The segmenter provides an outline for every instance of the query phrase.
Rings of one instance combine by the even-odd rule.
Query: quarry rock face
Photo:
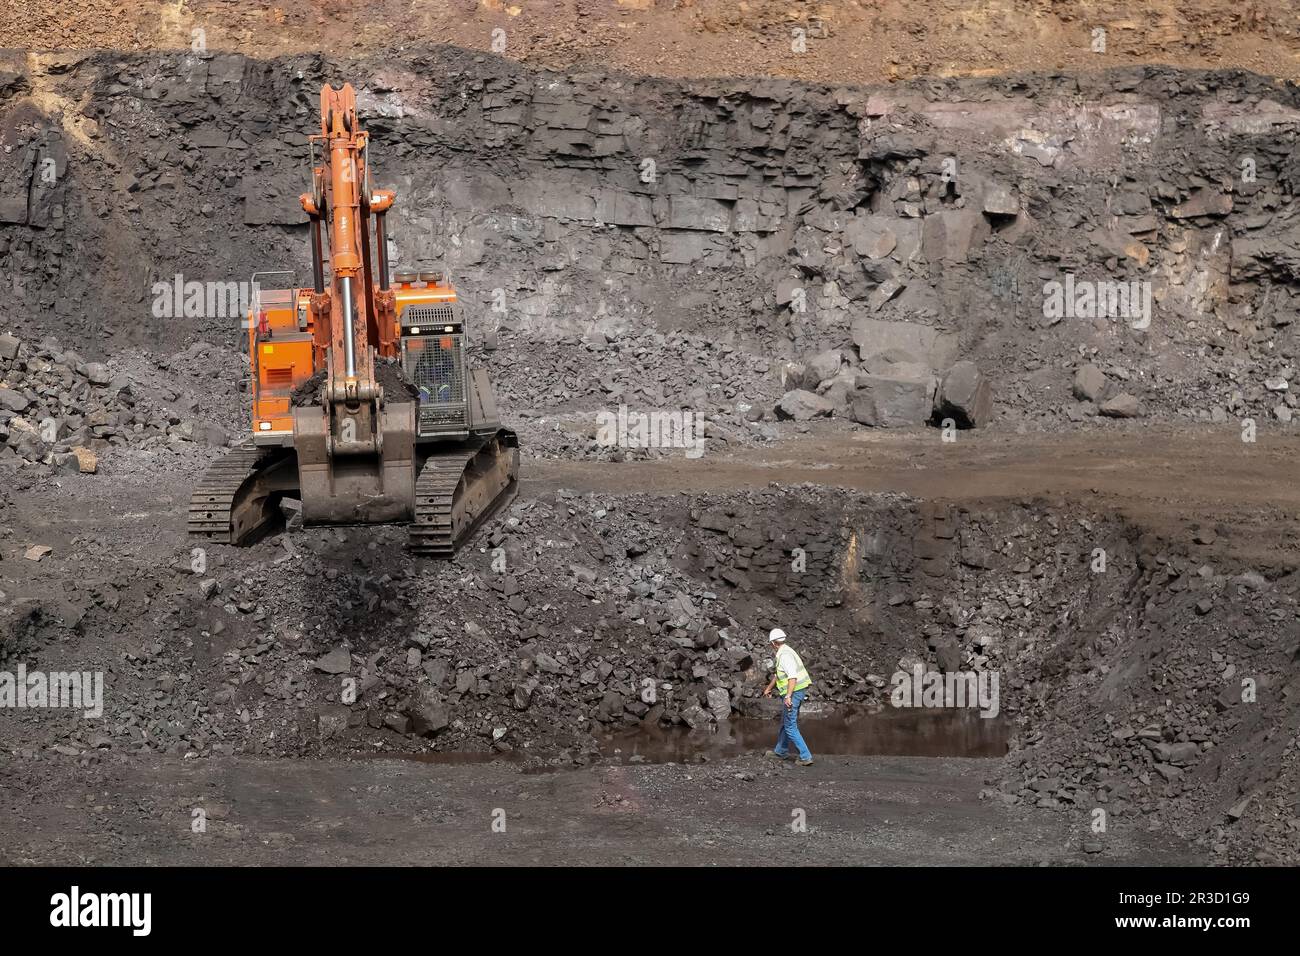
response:
[[[803,422],[819,417],[828,417],[833,414],[835,406],[833,402],[812,392],[804,390],[793,390],[782,396],[776,407],[777,417]]]
[[[929,372],[916,366],[897,365],[889,374],[860,374],[856,380],[857,390],[852,397],[852,418],[862,424],[881,427],[896,427],[919,424],[928,420],[934,411],[935,379]]]
[[[1145,67],[1076,78],[1030,76],[1012,92],[979,78],[894,83],[886,93],[767,80],[754,89],[640,77],[614,83],[598,73],[542,76],[509,61],[446,48],[356,65],[354,78],[376,144],[376,176],[399,193],[389,224],[398,268],[436,262],[454,277],[475,333],[502,343],[492,361],[508,368],[516,340],[557,348],[585,339],[592,357],[631,337],[680,331],[731,347],[720,374],[767,404],[766,390],[814,389],[824,380],[778,383],[742,360],[754,355],[774,364],[853,346],[860,362],[899,347],[940,376],[961,357],[999,382],[1001,414],[1062,426],[1077,408],[1069,390],[1045,390],[1032,373],[1044,365],[1077,364],[1080,344],[1099,368],[1117,368],[1153,383],[1143,398],[1148,415],[1210,422],[1206,396],[1232,391],[1234,362],[1259,363],[1258,383],[1282,371],[1297,351],[1300,251],[1283,209],[1294,183],[1286,130],[1300,110],[1296,92],[1251,77]],[[284,138],[244,139],[251,122],[268,129],[305,130],[300,102],[342,66],[303,55],[262,62],[227,53],[192,62],[183,56],[94,53],[47,79],[105,129],[104,142],[130,171],[118,172],[85,143],[68,141],[55,117],[27,104],[0,167],[0,266],[16,277],[11,334],[34,343],[51,332],[83,349],[86,372],[103,385],[97,349],[138,335],[138,302],[159,313],[149,338],[179,352],[197,341],[240,349],[238,315],[171,316],[153,284],[183,278],[244,281],[269,263],[303,267],[308,257],[305,219],[297,202],[305,157]],[[1144,323],[1140,317],[1043,317],[1045,284],[1081,283],[1163,283],[1143,333],[1153,348],[1133,351],[1105,328]],[[1224,132],[1250,137],[1251,158],[1262,174],[1230,191],[1206,180],[1206,169],[1238,166]],[[1151,357],[1161,348],[1196,349],[1221,325],[1231,334],[1183,375],[1160,376]],[[1261,383],[1241,388],[1239,415],[1278,418]],[[139,216],[109,228],[93,209],[138,206]],[[56,279],[45,265],[65,257],[88,268]],[[5,64],[20,87],[37,66],[18,59]],[[887,104],[888,132],[862,123]],[[1121,111],[1109,101],[1118,85],[1131,102]],[[1051,116],[1051,130],[1034,129],[1034,116]],[[0,361],[15,346],[0,340]],[[580,381],[593,367],[577,361]]]

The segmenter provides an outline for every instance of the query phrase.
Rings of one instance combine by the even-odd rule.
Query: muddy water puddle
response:
[[[801,716],[800,730],[814,755],[962,757],[1001,757],[1008,752],[1008,725],[1001,717],[983,718],[975,710],[886,710],[878,712],[846,711]],[[599,740],[599,759],[613,763],[691,763],[729,758],[772,749],[780,727],[777,718],[742,717],[721,723],[716,730],[690,730],[684,727],[639,729],[608,735]],[[538,765],[534,761],[553,759],[555,755],[515,750],[503,753],[455,751],[411,754],[374,754],[374,758],[398,758],[442,765],[461,766],[498,762],[526,763],[525,772],[544,772],[561,768],[555,763]]]
[[[800,730],[813,755],[882,755],[945,757],[1000,757],[1007,753],[1008,725],[1000,718],[981,718],[976,711],[885,710],[878,712],[836,712],[832,714],[800,716]],[[721,759],[772,749],[780,729],[776,718],[733,718],[711,732],[693,732],[683,728],[644,730],[608,736],[601,743],[601,753],[609,760],[626,763],[694,762],[703,757]]]

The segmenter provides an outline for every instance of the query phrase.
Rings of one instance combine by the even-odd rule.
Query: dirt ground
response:
[[[806,483],[871,492],[894,492],[961,505],[1039,499],[1082,502],[1097,510],[1111,510],[1168,539],[1186,538],[1201,524],[1218,528],[1214,554],[1281,571],[1296,568],[1300,533],[1300,490],[1294,480],[1294,462],[1300,453],[1300,437],[1279,429],[1260,431],[1255,442],[1243,442],[1237,426],[1185,427],[1147,425],[1050,434],[1009,434],[963,430],[952,444],[943,442],[937,429],[902,432],[855,431],[824,425],[771,446],[689,459],[682,456],[624,463],[525,459],[520,482],[522,498],[558,490],[685,495]],[[35,585],[57,571],[57,554],[83,536],[110,535],[124,552],[132,538],[155,545],[162,539],[178,554],[189,551],[183,520],[192,474],[133,474],[126,470],[110,482],[88,476],[65,479],[52,496],[18,495],[7,515],[9,549],[38,540],[56,548],[53,562],[6,562],[6,576]]]
[[[52,12],[27,2],[6,2],[0,46],[35,49],[183,49],[201,41],[207,49],[269,57],[298,51],[361,54],[429,41],[500,53],[534,66],[575,71],[592,66],[657,76],[773,76],[831,83],[870,82],[918,76],[986,75],[1045,69],[1089,70],[1138,63],[1176,63],[1182,67],[1241,68],[1279,77],[1300,78],[1300,33],[1289,5],[1259,0],[1149,0],[1136,6],[1111,0],[931,0],[846,0],[820,3],[780,0],[385,0],[359,6],[335,0],[289,0],[269,6],[214,0],[113,4],[98,0],[67,0]],[[1098,50],[1097,29],[1106,30],[1105,43]]]
[[[528,775],[506,765],[433,765],[408,761],[145,760],[111,764],[76,776],[76,783],[53,792],[40,786],[8,801],[0,825],[0,865],[556,865],[571,866],[768,865],[776,855],[814,865],[1178,865],[1204,861],[1166,835],[1116,828],[1101,855],[1080,850],[1081,830],[1048,813],[1010,809],[979,797],[989,760],[824,756],[814,768],[774,767],[760,756],[714,763],[601,767]],[[192,832],[195,809],[206,811],[206,832]],[[32,770],[20,761],[11,771],[19,777]]]
[[[1197,524],[1221,525],[1225,535],[1217,545],[1244,562],[1293,568],[1300,522],[1300,491],[1291,478],[1300,440],[1283,431],[1261,432],[1254,443],[1243,442],[1238,427],[1164,428],[1148,424],[1050,435],[959,432],[956,442],[944,443],[936,431],[902,435],[872,431],[847,432],[828,428],[772,447],[694,462],[673,458],[593,468],[585,463],[546,461],[531,471],[529,482],[545,488],[698,492],[807,482],[872,492],[895,491],[921,498],[967,504],[1037,498],[1078,500],[1100,510],[1113,510],[1166,537],[1177,538]]]

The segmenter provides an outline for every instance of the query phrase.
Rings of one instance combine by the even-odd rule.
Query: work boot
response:
[[[814,761],[811,757],[807,759],[799,759],[796,763],[800,766],[809,766],[813,765]]]
[[[782,755],[772,750],[770,750],[765,752],[764,756],[769,758],[783,760],[791,759],[789,755]]]

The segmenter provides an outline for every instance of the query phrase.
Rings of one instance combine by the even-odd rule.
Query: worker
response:
[[[786,642],[786,633],[778,627],[770,631],[769,640],[775,655],[775,670],[771,680],[764,691],[764,697],[770,697],[775,686],[783,700],[782,725],[775,748],[767,755],[785,760],[790,757],[789,749],[792,744],[798,755],[797,763],[801,766],[811,766],[814,760],[798,728],[798,714],[812,681],[799,655]]]

